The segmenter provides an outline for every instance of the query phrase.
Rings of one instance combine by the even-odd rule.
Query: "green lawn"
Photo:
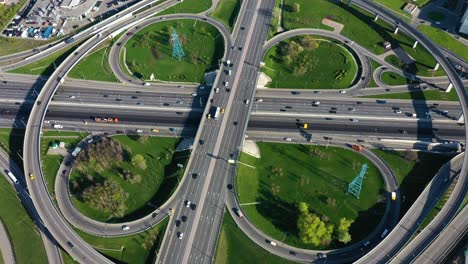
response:
[[[358,241],[368,235],[379,222],[384,212],[385,205],[377,202],[381,197],[384,186],[380,174],[373,164],[359,154],[342,148],[301,145],[266,143],[258,143],[262,158],[256,159],[245,154],[241,154],[241,162],[254,166],[255,169],[246,166],[240,165],[237,178],[237,185],[240,203],[259,203],[242,207],[249,219],[259,228],[267,234],[290,245],[305,248],[314,248],[301,242],[298,236],[296,224],[298,214],[296,206],[299,201],[307,202],[315,213],[328,216],[330,222],[336,225],[341,217],[355,220],[350,230],[354,242]],[[360,199],[346,194],[348,185],[359,172],[363,163],[369,164]],[[343,246],[337,243],[332,243],[331,247],[335,248]],[[273,171],[283,171],[277,174]]]
[[[400,185],[400,190],[402,197],[405,196],[404,202],[402,202],[400,217],[407,211],[439,169],[444,163],[451,159],[451,156],[440,155],[421,152],[416,152],[417,156],[417,160],[409,160],[404,157],[404,152],[377,150],[372,150],[377,154],[383,158],[395,174]]]
[[[277,32],[277,28],[279,20],[279,16],[281,11],[280,7],[281,3],[281,1],[276,1],[272,14],[272,15],[269,32],[268,33],[268,39],[269,39],[274,36]],[[283,20],[284,22],[284,19]]]
[[[457,181],[453,181],[436,205],[430,212],[423,221],[420,226],[418,230],[423,230],[437,215],[444,206],[452,193]]]
[[[255,264],[259,263],[278,264],[295,263],[276,256],[268,252],[253,242],[239,229],[229,213],[227,211],[224,216],[223,223],[215,255],[214,264]]]
[[[226,27],[232,30],[236,21],[242,2],[242,0],[224,0],[219,2],[217,8],[209,15],[219,20],[224,24],[226,25]]]
[[[468,47],[453,37],[449,34],[440,29],[425,25],[421,25],[417,27],[419,31],[420,31],[433,41],[460,56],[465,60],[468,61],[468,53],[467,51]]]
[[[185,0],[185,1],[167,9],[157,14],[160,15],[170,14],[183,13],[199,13],[205,11],[210,8],[212,4],[212,0]]]
[[[126,62],[130,69],[137,78],[145,79],[149,79],[152,73],[156,79],[167,81],[198,82],[203,82],[203,77],[206,72],[218,68],[218,60],[223,57],[224,47],[224,39],[217,29],[207,23],[191,20],[179,20],[157,23],[146,27],[133,36],[126,44]],[[172,53],[171,36],[173,28],[177,30],[182,47],[185,53],[185,57],[180,61],[172,57]]]
[[[60,164],[63,160],[63,156],[59,155],[47,155],[47,151],[53,142],[59,143],[60,142],[64,142],[67,149],[73,149],[75,145],[85,137],[88,135],[83,132],[49,131],[45,131],[41,139],[41,155],[42,167],[46,183],[49,193],[53,196],[55,196],[54,192],[55,180]]]
[[[23,129],[0,128],[0,145],[6,152],[10,153],[10,156],[17,165],[23,170],[23,166],[22,159],[23,153],[24,129]]]
[[[434,73],[431,71],[436,64],[436,62],[432,55],[428,52],[420,45],[415,49],[412,48],[414,40],[401,32],[396,35],[393,34],[394,30],[393,26],[380,19],[376,22],[374,20],[375,16],[355,6],[348,6],[343,3],[337,3],[325,0],[317,0],[313,1],[305,0],[286,0],[284,4],[291,5],[294,3],[299,3],[301,7],[299,12],[294,12],[284,11],[284,28],[290,30],[290,29],[307,27],[318,28],[325,28],[321,23],[323,18],[328,17],[339,23],[344,24],[341,34],[351,39],[376,54],[381,54],[385,51],[382,45],[383,41],[389,41],[393,47],[401,47],[412,57],[418,62],[413,69],[418,75],[429,76],[435,75],[438,76],[445,74],[441,68]]]
[[[428,13],[429,20],[430,19],[434,21],[441,21],[445,20],[446,16],[442,13],[437,11],[432,11]]]
[[[25,74],[36,75],[50,76],[56,68],[76,49],[79,44],[78,43],[71,46],[63,49],[51,55],[40,60],[19,68],[10,71],[10,72],[17,73]]]
[[[99,221],[118,222],[134,220],[146,215],[162,204],[168,199],[177,186],[178,181],[183,174],[183,170],[177,168],[177,163],[186,164],[188,157],[187,152],[178,153],[172,154],[179,140],[174,138],[149,137],[146,142],[139,142],[137,137],[127,136],[114,136],[111,140],[118,140],[124,147],[128,149],[132,156],[137,154],[141,154],[146,158],[147,169],[143,170],[132,165],[129,159],[120,164],[115,163],[103,171],[93,173],[96,182],[101,182],[105,179],[110,179],[118,183],[128,194],[126,205],[125,215],[123,219],[112,217],[112,214],[96,210],[92,208],[79,197],[80,189],[87,186],[80,186],[77,191],[71,190],[72,194],[72,199],[77,209],[84,214]],[[141,175],[141,183],[132,183],[123,179],[119,175],[120,169],[125,169]],[[78,182],[84,181],[87,175],[77,170],[73,170],[71,176],[71,181],[75,180]]]
[[[96,50],[84,58],[72,69],[68,75],[72,78],[81,79],[103,81],[114,82],[118,82],[110,67],[109,62],[109,58],[108,56],[111,48],[114,42],[109,40],[104,43]],[[114,38],[118,40],[118,37]]]
[[[376,2],[381,4],[391,9],[397,13],[399,15],[408,19],[411,18],[411,15],[403,11],[404,6],[407,4],[407,1],[403,0],[376,0]]]
[[[372,59],[369,59],[371,64],[371,72],[372,73],[379,67],[381,66],[381,64],[377,62]],[[371,73],[371,80],[370,81],[368,85],[367,86],[368,88],[377,87],[378,87],[374,79],[372,74]]]
[[[83,239],[104,255],[117,263],[129,263],[136,264],[155,263],[156,256],[155,252],[159,250],[168,222],[168,217],[166,219],[149,230],[138,234],[122,237],[111,238],[97,237],[86,233],[79,230],[75,230]]]
[[[12,188],[3,175],[0,175],[0,195],[3,199],[0,199],[0,217],[6,228],[10,238],[17,263],[47,263],[47,257],[40,235],[39,230],[34,223],[19,200],[15,190]]]
[[[458,101],[458,97],[454,89],[448,93],[444,92],[445,91],[434,90],[410,92],[398,93],[392,93],[376,95],[364,96],[362,97],[369,98],[395,99],[418,100],[430,100],[453,101]]]
[[[66,264],[78,264],[78,262],[74,260],[73,259],[71,256],[62,249],[60,249],[63,262]]]
[[[402,85],[411,83],[411,80],[404,77],[398,74],[392,72],[386,71],[381,74],[381,79],[384,84],[391,85],[391,86],[396,85]]]
[[[275,88],[315,89],[335,89],[348,88],[353,84],[357,74],[357,64],[351,52],[344,46],[338,43],[324,39],[320,37],[315,41],[315,47],[309,49],[305,48],[297,57],[291,57],[291,62],[289,65],[286,61],[287,56],[282,53],[284,46],[288,45],[291,41],[300,42],[303,37],[296,37],[277,44],[268,51],[264,59],[265,65],[263,71],[272,78],[272,82],[268,83],[268,87]],[[300,68],[302,64],[306,70],[298,74],[294,72],[294,68]]]
[[[2,56],[19,52],[26,50],[32,49],[46,44],[55,41],[55,39],[45,40],[39,40],[28,38],[24,39],[20,38],[16,38],[0,37],[0,56]]]

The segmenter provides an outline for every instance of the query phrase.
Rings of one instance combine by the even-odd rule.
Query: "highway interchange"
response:
[[[246,47],[241,50],[226,50],[225,59],[229,58],[233,65],[222,65],[214,85],[220,86],[225,79],[223,69],[230,68],[233,74],[229,92],[210,93],[209,98],[214,98],[214,104],[207,103],[202,97],[211,91],[193,86],[163,88],[160,93],[145,93],[138,96],[140,88],[122,93],[110,90],[72,89],[62,87],[53,95],[68,71],[93,47],[97,45],[108,35],[120,29],[115,25],[104,29],[102,38],[90,38],[76,50],[81,55],[67,58],[47,81],[42,89],[17,91],[13,82],[11,91],[2,91],[9,100],[1,103],[2,109],[9,109],[5,115],[15,117],[17,110],[24,99],[35,102],[27,124],[24,153],[25,171],[32,172],[42,180],[39,150],[40,136],[38,132],[50,124],[43,122],[44,118],[49,121],[74,122],[77,130],[85,127],[79,123],[87,120],[92,121],[90,113],[120,113],[124,124],[169,127],[192,126],[199,130],[195,135],[195,143],[186,173],[197,172],[207,176],[196,181],[186,176],[176,193],[162,208],[176,208],[170,219],[188,218],[181,226],[169,225],[158,259],[158,263],[209,263],[213,260],[217,237],[224,213],[224,200],[229,205],[236,205],[235,196],[229,194],[225,187],[228,180],[232,182],[236,169],[225,162],[232,153],[237,157],[246,129],[258,130],[277,129],[286,133],[297,131],[297,122],[307,122],[318,117],[324,120],[316,126],[320,132],[335,131],[340,128],[349,132],[378,132],[388,136],[396,134],[400,137],[412,135],[418,139],[447,138],[465,139],[467,127],[456,125],[456,121],[462,112],[466,115],[466,93],[460,80],[452,67],[438,49],[416,31],[399,21],[399,27],[414,36],[433,53],[447,73],[459,96],[461,105],[442,102],[435,108],[430,108],[430,101],[425,105],[389,101],[384,105],[369,99],[346,99],[340,100],[327,98],[327,93],[309,95],[322,103],[319,107],[314,107],[310,98],[283,98],[281,94],[258,89],[255,95],[258,66],[265,50],[261,45],[266,37],[274,1],[246,1],[242,6],[243,11],[234,30],[233,46]],[[43,181],[28,182],[28,187],[37,210],[54,237],[68,253],[81,262],[109,262],[105,258],[80,239],[68,226],[49,199],[39,199],[48,195]],[[453,218],[457,208],[466,193],[466,156],[462,163],[460,156],[455,166],[460,175],[448,209],[442,222],[446,224]],[[405,238],[391,239],[386,238],[362,259],[362,263],[389,260],[388,252],[398,252],[403,247],[394,240],[406,242]],[[292,259],[312,261],[316,258],[316,252],[305,252],[294,256],[284,253],[291,250],[284,246],[276,248],[266,248],[272,252]],[[353,1],[359,5],[393,23],[396,18],[368,1]],[[216,122],[205,119],[211,105],[227,107],[225,115]],[[135,232],[143,230],[162,219],[165,211],[156,216],[150,215],[138,221],[141,226]],[[250,231],[234,217],[243,231],[265,249],[264,236],[259,231]],[[121,235],[120,225],[104,231],[95,229],[96,234]],[[344,252],[338,251],[329,257],[329,262],[338,263]],[[182,207],[185,199],[194,201],[197,209]],[[392,231],[389,236],[412,236],[411,232]],[[354,252],[348,260],[354,260],[362,256],[360,252]],[[431,207],[425,207],[423,211],[413,215],[423,217]],[[179,231],[185,233],[184,239],[180,241],[176,235]],[[420,224],[414,218],[411,222],[412,230]],[[160,8],[175,4],[175,1],[166,1]],[[147,120],[157,112],[154,124]],[[384,127],[387,121],[392,121],[392,129]],[[445,186],[440,186],[431,191],[442,192]],[[127,120],[122,108],[129,109]],[[385,224],[391,228],[397,223],[393,222]],[[168,94],[167,90],[172,88],[176,93]],[[262,98],[263,102],[254,102],[255,98]],[[300,117],[300,121],[293,120],[291,116]],[[244,104],[248,98],[253,104]],[[408,116],[414,112],[418,118]],[[440,112],[448,110],[449,116]],[[203,146],[198,143],[200,139],[204,141]],[[49,113],[46,103],[50,102]],[[432,198],[430,203],[434,203],[437,199]],[[395,129],[396,121],[400,130]],[[439,176],[439,181],[447,176]],[[212,155],[222,158],[216,160]],[[83,111],[89,105],[91,109]],[[401,114],[394,113],[400,109]],[[398,224],[395,231],[402,225]]]

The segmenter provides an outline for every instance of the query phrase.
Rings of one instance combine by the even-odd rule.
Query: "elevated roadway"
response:
[[[171,225],[166,229],[166,234],[157,263],[212,263],[214,255],[214,251],[224,212],[225,182],[227,173],[233,173],[225,160],[233,152],[237,150],[242,142],[244,130],[247,124],[249,106],[244,103],[246,99],[253,100],[253,91],[257,76],[257,68],[261,59],[260,46],[266,37],[274,1],[248,1],[242,2],[246,9],[241,18],[237,20],[236,29],[241,26],[245,28],[239,31],[234,41],[234,47],[243,47],[242,50],[234,49],[229,58],[232,65],[227,65],[232,71],[232,77],[222,76],[214,83],[220,87],[220,92],[213,97],[213,106],[225,107],[226,113],[217,120],[207,120],[205,115],[201,118],[201,125],[195,139],[195,144],[189,164],[188,171],[199,173],[200,177],[195,180],[190,179],[191,187],[182,191],[187,195],[181,199],[179,206],[172,217],[177,220],[188,219],[179,226]],[[186,199],[192,201],[197,208],[186,208],[183,203]],[[221,81],[230,81],[227,88],[221,86]],[[183,239],[177,239],[177,232],[185,233]],[[238,126],[233,126],[229,120],[238,120]],[[207,107],[205,114],[211,110]],[[201,139],[203,144],[198,144]],[[213,157],[223,157],[218,159]]]
[[[464,116],[468,116],[468,95],[456,71],[447,59],[445,55],[429,40],[424,35],[396,17],[383,8],[367,0],[353,0],[352,3],[372,13],[377,14],[383,19],[395,25],[414,38],[435,57],[445,71],[448,77],[456,90],[462,110]],[[420,224],[420,217],[423,212],[419,214],[411,214],[407,222],[402,221],[380,244],[358,261],[358,263],[381,262],[386,262],[392,259],[404,246]],[[466,195],[468,188],[468,155],[463,156],[463,164],[459,173],[460,175],[456,185],[447,203],[448,205],[446,210],[442,210],[439,216],[449,223],[453,218]],[[412,246],[424,245],[425,241],[417,241],[413,240],[411,243],[418,243]],[[423,203],[430,205],[433,201],[433,198],[427,200]],[[465,125],[465,136],[468,135],[468,127]],[[410,255],[399,256],[410,260]]]
[[[467,234],[468,228],[468,208],[466,205],[458,214],[448,226],[442,230],[430,244],[414,259],[413,263],[423,264],[432,263],[441,263],[447,258],[451,251],[463,238]]]
[[[43,220],[44,224],[49,230],[60,245],[76,260],[82,263],[111,263],[111,261],[99,253],[75,233],[69,226],[59,213],[48,193],[44,178],[42,173],[40,155],[40,133],[48,104],[51,100],[55,92],[73,66],[91,50],[113,34],[121,30],[122,25],[117,25],[105,29],[100,33],[100,37],[92,37],[79,46],[75,51],[76,55],[72,55],[65,59],[49,78],[40,92],[31,112],[26,128],[24,146],[24,169],[26,174],[30,173],[35,175],[36,180],[28,180],[27,182],[30,193],[39,214]],[[167,1],[152,9],[147,10],[140,14],[157,12],[166,8],[176,3],[175,1]],[[122,27],[129,26],[127,24]]]
[[[462,84],[460,82],[454,84],[456,88],[458,93],[461,93],[462,97],[463,96],[463,92],[460,92],[459,89],[458,88],[462,87],[461,89],[463,89],[463,88]],[[60,77],[62,76],[59,74],[63,74],[67,72],[60,72],[60,68],[55,74],[56,75],[51,77]],[[450,76],[450,73],[449,76],[453,82],[453,80],[457,81],[456,76]],[[51,83],[56,82],[57,82],[57,79],[53,80],[55,79],[51,78],[50,81]],[[466,102],[465,98],[462,98],[462,103],[465,103],[464,106],[466,106]],[[35,172],[40,172],[40,169],[36,169],[38,168],[34,169]],[[31,138],[31,135],[30,137],[27,129],[27,138]],[[40,127],[42,123],[42,120],[40,124],[36,124],[36,126]],[[180,251],[177,252],[184,252],[184,254],[187,252],[184,250]],[[450,66],[442,65],[442,67],[452,67]],[[26,151],[27,149],[27,147],[25,147],[25,153],[30,153]],[[33,156],[32,156],[28,158],[31,160],[33,159]],[[29,165],[27,165],[26,164],[25,169],[28,168]],[[30,141],[31,144],[34,145],[34,142]],[[30,126],[34,126],[34,124],[30,124]],[[40,105],[42,104],[37,104],[34,106]],[[185,259],[185,254],[183,257],[183,259]],[[464,113],[466,113],[465,109],[464,108]],[[33,112],[33,116],[35,113],[36,112]],[[252,98],[253,100],[253,96],[249,98]],[[466,94],[465,92],[465,96],[466,98]],[[214,210],[218,210],[220,209],[216,209]],[[66,65],[68,64],[63,63]],[[103,35],[106,36],[106,34]],[[81,48],[80,46],[79,50]],[[234,58],[233,61],[235,61]],[[220,186],[222,186],[221,183]],[[25,146],[27,145],[26,143]],[[198,210],[200,209],[199,207]],[[46,96],[45,98],[47,98]],[[39,108],[38,106],[37,108]],[[31,130],[30,128],[29,130]],[[220,178],[222,178],[221,176]],[[209,241],[208,243],[210,243]],[[207,247],[209,247],[208,245]],[[460,94],[459,95],[460,97]],[[206,187],[206,184],[205,185]]]

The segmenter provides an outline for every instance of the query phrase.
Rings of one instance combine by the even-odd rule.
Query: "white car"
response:
[[[192,93],[192,96],[195,97],[197,96],[197,93]]]
[[[399,114],[403,113],[402,112],[401,110],[395,110],[394,113]]]
[[[263,99],[257,99],[256,102],[263,102]]]
[[[178,239],[180,239],[180,241],[183,237],[184,233],[182,232],[178,232],[177,235]]]
[[[143,132],[142,129],[137,129],[136,132],[138,133],[142,133]]]
[[[219,92],[219,88],[215,88],[215,93],[218,93]]]
[[[347,92],[344,90],[340,90],[339,93],[344,94]]]
[[[71,95],[73,96],[69,96],[70,99],[75,99],[75,96]]]
[[[289,141],[288,142],[292,141],[292,138],[288,138],[290,137],[286,138],[285,137],[285,141]]]
[[[229,86],[229,82],[227,81],[225,81],[224,84],[225,87],[228,87]]]
[[[187,200],[185,203],[185,205],[188,209],[190,207],[191,203],[191,202]]]
[[[122,228],[123,231],[126,231],[130,229],[130,227],[126,225],[123,225]]]

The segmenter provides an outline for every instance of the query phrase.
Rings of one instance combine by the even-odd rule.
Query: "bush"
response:
[[[76,159],[76,169],[84,174],[88,172],[99,172],[103,171],[111,166],[115,162],[123,162],[125,153],[124,150],[119,142],[108,138],[102,138],[101,140],[91,145],[86,149],[80,152]]]
[[[120,174],[121,177],[125,180],[130,182],[131,183],[137,183],[141,182],[141,175],[130,172],[132,171],[127,170],[123,170]]]
[[[127,198],[127,195],[121,186],[116,183],[112,181],[107,180],[103,183],[88,187],[83,191],[82,196],[83,200],[93,208],[97,210],[101,210],[105,212],[110,213],[117,217],[123,217],[126,207],[125,203]]]
[[[147,166],[145,158],[141,154],[137,154],[132,158],[131,162],[133,166],[138,167],[143,170],[146,170],[147,168]]]

